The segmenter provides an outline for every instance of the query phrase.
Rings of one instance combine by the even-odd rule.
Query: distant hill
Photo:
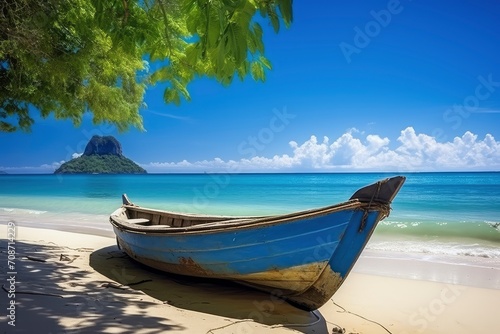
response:
[[[5,174],[9,174],[7,172],[3,171],[0,170],[0,175]]]
[[[82,156],[73,159],[62,164],[54,173],[57,174],[142,174],[147,173],[146,170],[136,164],[131,160],[125,157],[122,152],[121,144],[113,136],[93,136],[87,145]]]

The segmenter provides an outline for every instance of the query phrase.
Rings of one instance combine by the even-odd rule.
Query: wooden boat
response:
[[[378,222],[389,215],[391,203],[405,181],[405,177],[395,176],[375,183],[360,189],[346,202],[325,207],[282,215],[255,217],[214,216],[179,213],[145,208],[132,204],[124,193],[122,207],[113,212],[110,217],[119,247],[132,258],[148,266],[167,272],[184,275],[231,280],[269,292],[305,310],[314,310],[326,303],[342,284],[368,241]]]

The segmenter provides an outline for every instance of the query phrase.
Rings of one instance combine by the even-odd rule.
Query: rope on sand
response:
[[[373,320],[371,320],[367,318],[353,312],[348,311],[343,307],[336,303],[332,301],[334,305],[335,305],[341,309],[342,309],[344,313],[348,313],[359,317],[365,320],[373,323],[378,325],[388,332],[390,334],[392,334],[392,332],[386,328],[386,327],[379,323]]]

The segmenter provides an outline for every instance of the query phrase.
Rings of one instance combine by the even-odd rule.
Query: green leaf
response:
[[[270,70],[272,69],[272,65],[270,61],[265,57],[260,55],[259,60],[263,66]]]
[[[189,101],[191,99],[190,96],[189,92],[188,92],[185,84],[176,79],[173,79],[172,81],[173,87],[177,90],[179,94],[182,94],[182,95],[185,99]],[[179,96],[179,103],[180,101],[180,95]]]
[[[251,74],[253,79],[257,81],[265,81],[265,73],[261,63],[255,62],[251,64]]]
[[[217,12],[214,8],[211,8],[211,9],[207,18],[208,22],[207,26],[208,28],[207,34],[208,36],[208,46],[214,46],[218,42],[221,32],[221,24],[218,17]]]
[[[166,88],[164,92],[164,101],[167,103],[173,103],[177,105],[180,105],[180,96],[178,91],[172,88]]]
[[[234,58],[234,61],[237,65],[242,63],[246,57],[247,48],[246,39],[240,26],[235,23],[230,23],[227,28],[227,44],[228,48],[227,53]]]
[[[268,12],[269,17],[272,25],[275,32],[278,33],[280,28],[279,18],[277,14],[271,9],[269,9]]]
[[[288,0],[277,0],[278,6],[279,9],[286,27],[289,28],[293,20],[292,1]]]

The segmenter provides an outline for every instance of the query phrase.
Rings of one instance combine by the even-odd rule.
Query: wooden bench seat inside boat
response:
[[[124,223],[126,223],[140,225],[146,226],[151,225],[151,221],[149,219],[143,218],[130,218],[118,217],[113,218],[119,222]]]
[[[136,218],[134,219],[127,219],[127,222],[132,224],[143,225],[151,225],[151,221],[149,219],[143,218]]]

